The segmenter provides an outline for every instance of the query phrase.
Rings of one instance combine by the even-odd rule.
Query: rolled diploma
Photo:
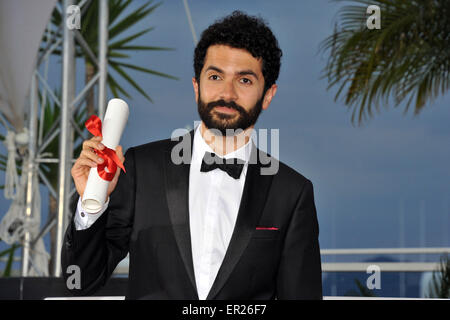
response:
[[[129,109],[127,103],[120,99],[111,99],[108,104],[107,109],[102,124],[102,135],[103,137],[102,144],[113,150],[118,146],[129,115]],[[81,202],[83,210],[88,213],[95,213],[99,212],[106,201],[108,186],[110,182],[102,179],[98,174],[97,167],[90,169],[87,183]]]

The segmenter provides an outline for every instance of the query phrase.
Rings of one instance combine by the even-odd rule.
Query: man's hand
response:
[[[106,147],[100,142],[103,139],[100,137],[94,137],[89,140],[85,140],[83,143],[83,148],[79,157],[76,161],[71,170],[71,174],[73,178],[77,192],[82,198],[86,186],[89,174],[90,169],[95,167],[99,164],[103,163],[104,160],[97,155],[93,150],[102,150]],[[109,196],[115,188],[120,174],[120,168],[117,168],[116,174],[113,179],[109,184],[107,192],[107,196]],[[116,146],[116,153],[120,161],[124,161],[123,151],[121,146]]]

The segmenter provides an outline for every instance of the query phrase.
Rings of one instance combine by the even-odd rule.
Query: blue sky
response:
[[[278,85],[278,92],[268,110],[263,112],[257,124],[258,128],[276,128],[280,130],[280,160],[297,170],[313,182],[320,229],[321,248],[450,246],[449,224],[450,196],[450,152],[448,144],[450,140],[450,94],[440,98],[416,117],[389,106],[360,128],[351,125],[351,114],[342,103],[334,101],[334,90],[326,91],[327,83],[320,75],[328,56],[319,53],[319,43],[332,32],[339,5],[328,0],[280,1],[234,1],[190,0],[189,4],[197,35],[216,19],[237,9],[265,18],[277,37],[284,54]],[[151,26],[156,28],[135,43],[140,44],[173,47],[175,51],[138,53],[132,54],[132,63],[177,76],[181,80],[172,80],[133,72],[129,73],[155,101],[152,105],[134,90],[130,89],[133,99],[127,100],[132,111],[122,140],[123,148],[169,137],[174,129],[192,125],[198,118],[191,80],[193,75],[192,58],[194,47],[182,1],[166,0],[138,29]],[[7,211],[10,202],[0,199],[0,215]],[[56,86],[60,78],[55,71],[52,81]],[[139,6],[144,1],[133,1],[133,6]]]
[[[419,116],[403,115],[402,110],[391,109],[382,112],[362,127],[354,127],[350,121],[351,115],[343,104],[334,102],[334,90],[327,91],[327,82],[320,78],[327,56],[318,51],[320,42],[332,32],[338,7],[333,1],[304,1],[189,1],[197,35],[215,20],[237,9],[265,18],[276,35],[284,54],[278,84],[279,88],[276,96],[268,110],[262,114],[257,126],[261,128],[280,128],[280,159],[313,181],[321,232],[320,241],[323,248],[344,247],[396,247],[402,243],[406,246],[449,246],[448,228],[443,228],[443,223],[449,220],[449,168],[450,152],[446,147],[450,132],[449,95],[437,101]],[[130,104],[133,110],[123,142],[127,146],[168,137],[173,129],[193,123],[198,117],[191,83],[193,43],[182,1],[166,1],[148,20],[157,28],[148,35],[148,43],[176,48],[177,51],[136,55],[136,62],[179,77],[179,82],[136,74],[135,79],[141,81],[154,100],[154,104],[148,104],[142,97],[136,96]],[[404,225],[403,240],[398,236],[402,209]]]

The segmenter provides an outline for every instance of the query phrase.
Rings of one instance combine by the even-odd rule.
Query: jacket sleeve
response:
[[[313,186],[311,182],[307,180],[297,202],[289,225],[284,243],[281,259],[277,276],[277,299],[283,300],[304,299],[322,299],[322,283],[320,251],[318,239],[319,230],[313,192]]]
[[[90,295],[106,284],[107,281],[119,262],[128,255],[129,243],[133,224],[135,196],[135,164],[134,149],[130,148],[126,153],[124,165],[127,173],[121,172],[116,188],[110,196],[110,202],[107,210],[86,230],[76,230],[73,214],[76,209],[76,194],[72,201],[71,208],[72,213],[61,250],[62,275],[66,283],[73,281],[72,277],[74,268],[69,266],[76,266],[80,276],[79,286],[72,288],[67,288],[73,295]]]

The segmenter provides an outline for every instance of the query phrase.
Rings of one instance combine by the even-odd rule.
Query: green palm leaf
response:
[[[21,246],[17,244],[13,244],[11,247],[1,252],[0,253],[0,257],[5,256],[3,255],[8,255],[8,258],[6,264],[5,269],[3,273],[3,277],[8,277],[11,275],[12,265],[14,261],[14,254],[16,249],[20,247]]]
[[[174,79],[179,78],[164,73],[123,62],[131,56],[120,51],[169,51],[175,49],[166,47],[134,44],[133,42],[154,29],[154,27],[147,27],[143,29],[126,36],[121,39],[117,39],[121,35],[136,27],[139,23],[148,24],[146,18],[160,6],[162,2],[154,4],[153,1],[147,1],[142,5],[128,13],[127,12],[131,4],[131,0],[109,0],[109,41],[107,54],[109,69],[115,70],[120,79],[130,84],[141,94],[148,100],[152,102],[150,97],[139,84],[134,81],[129,74],[128,75],[122,67],[119,72],[116,66],[121,66],[133,71],[144,72],[148,74]],[[83,14],[81,18],[82,23],[80,32],[91,50],[94,54],[98,54],[98,12],[99,8],[98,1],[91,1],[86,8],[82,9]],[[131,98],[130,94],[120,85],[118,80],[109,75],[107,76],[107,84],[113,95],[117,97],[120,95]],[[76,56],[85,59],[86,65],[93,65],[84,48],[76,42]],[[52,22],[57,30],[62,18],[60,12],[55,9],[52,15]],[[61,32],[52,31],[46,37],[54,36],[53,44],[62,37]],[[61,55],[61,50],[57,49],[52,53],[56,55]],[[115,59],[115,65],[112,64],[111,58]]]
[[[119,62],[114,62],[114,64],[128,68],[139,71],[168,78],[171,79],[178,80],[179,78],[163,73],[159,72],[146,68]]]
[[[120,1],[114,0],[115,1],[110,1],[109,17],[110,24],[113,24],[119,16],[128,6],[131,2],[131,0],[124,1]]]
[[[109,49],[119,49],[125,44],[145,34],[154,29],[155,28],[151,27],[130,36],[126,38],[109,45]]]
[[[143,19],[151,13],[158,7],[162,4],[159,3],[149,8],[146,8],[153,2],[151,1],[148,2],[131,13],[115,25],[109,31],[109,38],[112,39],[121,33],[129,29],[130,26],[134,25]],[[122,12],[129,4],[123,7]]]
[[[171,51],[175,49],[167,47],[149,46],[120,46],[122,47],[115,49],[118,50],[144,50],[161,51]]]
[[[139,92],[151,102],[153,102],[152,100],[147,94],[131,77],[116,63],[111,63],[110,61],[110,66],[116,71],[130,84]]]
[[[115,97],[120,97],[119,92],[123,95],[128,98],[131,98],[127,92],[120,86],[111,74],[109,74],[108,77],[108,85],[110,89],[114,96]]]
[[[329,58],[324,69],[324,76],[328,81],[328,88],[337,87],[336,100],[343,96],[345,103],[352,112],[352,121],[360,124],[373,116],[375,111],[379,113],[381,105],[387,106],[392,101],[395,108],[403,104],[405,114],[413,104],[413,113],[418,115],[425,106],[450,89],[450,1],[444,0],[400,1],[388,0],[347,0],[355,5],[344,5],[339,12],[339,21],[332,35],[323,40],[320,46],[321,51],[329,52]],[[381,10],[381,30],[369,30],[366,26],[366,10],[369,5],[378,5]],[[342,3],[346,0],[334,0]]]

